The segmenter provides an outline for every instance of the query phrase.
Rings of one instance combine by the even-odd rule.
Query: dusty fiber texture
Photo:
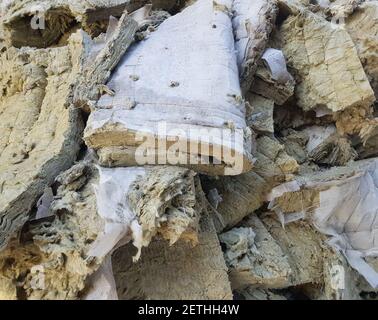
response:
[[[7,249],[0,253],[0,262],[1,278],[7,281],[9,288],[5,286],[0,286],[0,296],[9,295],[14,292],[12,299],[77,299],[86,285],[87,277],[97,269],[102,261],[90,259],[87,254],[92,243],[96,238],[102,227],[102,221],[97,214],[95,197],[91,184],[96,181],[96,169],[88,163],[80,163],[60,175],[56,180],[57,192],[51,206],[51,216],[31,221],[24,227],[19,240],[11,242]]]
[[[287,59],[289,66],[293,68],[295,77],[298,83],[295,90],[298,105],[306,111],[310,110],[318,106],[323,106],[333,112],[340,111],[353,106],[369,106],[376,99],[364,71],[352,39],[346,30],[321,18],[309,12],[303,12],[299,14],[291,16],[284,22],[279,31],[282,42],[282,49]]]
[[[113,256],[113,265],[119,297],[125,299],[233,299],[227,274],[227,270],[219,242],[211,219],[206,215],[201,218],[199,237],[199,244],[194,248],[180,241],[170,247],[166,241],[155,239],[148,248],[143,249],[141,261],[132,265],[132,247],[128,246],[119,249]]]
[[[147,3],[152,3],[155,9],[172,9],[176,6],[178,2],[171,0],[166,1],[156,0],[149,1],[145,0],[77,0],[73,1],[67,0],[12,0],[9,4],[4,6],[3,15],[3,21],[5,33],[5,38],[8,43],[16,47],[28,46],[41,48],[53,45],[61,45],[65,43],[68,34],[80,27],[88,33],[95,36],[106,30],[108,25],[110,16],[119,18],[125,10],[132,12],[142,7]]]
[[[378,35],[378,5],[377,1],[372,1],[361,4],[357,9],[354,14],[346,19],[345,26],[352,39],[356,46],[357,51],[363,66],[369,79],[371,85],[377,98],[378,94],[378,58],[376,54],[378,47],[377,39]]]
[[[374,0],[144,0],[0,0],[0,300],[115,300],[119,299],[174,300],[368,300],[378,298],[378,97],[378,2]],[[168,309],[150,307],[147,312],[170,313]]]
[[[1,92],[0,101],[0,120],[1,124],[0,157],[0,248],[4,248],[10,236],[20,229],[28,217],[28,213],[38,198],[59,173],[70,166],[75,158],[80,144],[80,136],[83,127],[78,110],[74,108],[70,102],[71,86],[74,82],[80,69],[80,57],[82,50],[81,37],[78,32],[70,40],[70,45],[61,48],[33,50],[25,48],[21,49],[10,48],[2,53],[0,57],[1,70],[0,79]]]

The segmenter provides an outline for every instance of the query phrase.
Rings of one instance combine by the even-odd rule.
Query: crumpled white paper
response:
[[[98,257],[103,258],[112,251],[121,240],[128,236],[133,239],[133,244],[138,248],[138,252],[134,259],[139,259],[142,246],[142,229],[137,220],[135,213],[129,207],[127,197],[128,190],[137,177],[145,175],[145,170],[141,167],[117,168],[104,168],[98,166],[100,176],[98,185],[93,187],[96,195],[98,213],[105,220],[105,227],[103,233],[97,238],[89,252],[88,256]]]
[[[90,280],[90,290],[84,298],[86,300],[118,300],[114,277],[112,272],[111,255],[116,249],[132,240],[134,245],[138,250],[137,254],[133,258],[134,262],[140,258],[142,243],[142,229],[138,222],[135,213],[129,208],[127,194],[132,183],[140,176],[145,175],[145,169],[141,167],[117,168],[105,168],[97,166],[99,173],[99,184],[94,186],[96,197],[98,213],[105,222],[103,233],[99,235],[88,252],[89,257],[105,258],[103,263]]]
[[[363,175],[355,177],[342,184],[336,185],[324,191],[320,191],[320,206],[315,210],[314,219],[314,223],[319,230],[331,236],[330,245],[343,252],[349,264],[361,274],[369,283],[374,288],[378,288],[378,274],[370,265],[365,262],[364,257],[374,257],[378,256],[378,159],[366,168]]]

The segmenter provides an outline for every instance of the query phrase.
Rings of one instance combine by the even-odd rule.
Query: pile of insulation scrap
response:
[[[342,0],[3,0],[0,4],[0,299],[23,300],[48,299],[229,299],[262,300],[327,299],[376,299],[378,295],[378,80],[378,1]]]

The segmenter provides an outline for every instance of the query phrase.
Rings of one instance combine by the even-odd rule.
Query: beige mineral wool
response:
[[[194,247],[198,242],[198,222],[201,215],[207,205],[198,180],[192,171],[174,166],[164,167],[150,167],[107,168],[99,167],[99,179],[94,188],[96,195],[97,211],[99,215],[105,222],[104,228],[100,232],[88,253],[89,256],[103,259],[120,246],[132,241],[134,246],[138,249],[137,254],[132,258],[136,261],[140,259],[142,247],[148,247],[152,239],[157,236],[167,240],[171,245],[181,239]]]
[[[79,299],[85,296],[89,289],[90,277],[106,262],[107,254],[121,244],[130,241],[131,237],[126,233],[124,237],[117,240],[104,255],[91,255],[98,252],[98,240],[102,237],[108,221],[98,214],[98,192],[94,193],[94,186],[99,184],[99,170],[91,163],[86,160],[78,163],[58,176],[53,186],[57,190],[50,205],[51,215],[29,221],[23,229],[19,240],[14,239],[0,255],[0,281],[3,285],[0,292],[0,296],[22,299]],[[194,248],[198,243],[198,221],[200,216],[201,199],[196,198],[194,177],[190,170],[173,167],[154,167],[144,176],[139,177],[125,195],[129,205],[142,229],[143,244],[147,246],[155,236],[167,239],[167,247],[180,239],[185,248]],[[124,223],[125,230],[129,232],[130,226]],[[122,214],[121,207],[117,211],[118,216]],[[104,199],[110,202],[115,199]],[[106,239],[111,242],[111,236]]]
[[[244,301],[245,300],[287,300],[285,296],[278,293],[275,293],[270,290],[267,289],[257,288],[253,286],[248,287],[241,290],[237,290],[237,297],[235,298],[242,297]]]
[[[334,18],[339,19],[344,19],[346,18],[353,13],[360,4],[364,2],[363,0],[336,0],[334,1],[330,1],[328,8],[326,8]],[[344,22],[342,21],[338,21],[342,23]]]
[[[240,227],[234,228],[227,232],[220,235],[220,241],[226,244],[225,259],[230,269],[230,278],[233,288],[240,289],[250,285],[256,287],[267,289],[274,289],[307,284],[323,284],[323,273],[326,262],[334,261],[334,254],[332,250],[327,248],[325,244],[326,237],[317,232],[308,222],[300,221],[288,223],[283,227],[275,217],[265,212],[259,219],[256,215],[251,215],[242,222]]]
[[[263,136],[257,139],[257,151],[271,160],[278,166],[283,173],[288,174],[297,172],[299,166],[297,162],[293,157],[289,156],[285,150],[285,147],[276,140],[267,136]]]
[[[356,47],[358,54],[371,85],[377,98],[378,95],[378,59],[375,53],[378,51],[378,45],[377,41],[378,33],[378,5],[377,1],[369,1],[359,5],[354,13],[345,20],[345,27],[352,39]]]
[[[109,21],[109,17],[112,16],[119,18],[125,10],[130,13],[144,6],[149,1],[143,0],[78,0],[74,1],[64,0],[25,0],[21,1],[12,1],[3,9],[4,21],[3,20],[7,43],[16,47],[28,46],[37,47],[46,47],[64,42],[67,34],[80,27],[88,33],[94,36],[106,31]],[[153,9],[172,9],[177,5],[175,1],[170,1],[152,0]]]
[[[79,299],[81,291],[85,289],[87,277],[100,267],[101,260],[90,259],[87,255],[92,243],[100,232],[103,226],[103,222],[97,213],[95,196],[92,185],[96,180],[97,173],[95,168],[89,164],[84,162],[76,165],[58,177],[56,183],[58,190],[54,200],[51,204],[51,210],[54,216],[28,222],[23,230],[19,241],[13,240],[6,249],[0,253],[1,274],[0,279],[6,279],[13,285],[9,287],[0,286],[9,296],[13,291],[18,293],[14,298],[21,299],[44,299],[48,300]]]
[[[360,136],[362,144],[356,148],[361,158],[366,158],[374,156],[375,158],[378,154],[378,118],[376,118],[365,121],[360,132]]]
[[[377,174],[377,158],[367,160],[352,162],[343,167],[334,167],[330,169],[296,177],[295,181],[273,188],[269,198],[284,212],[298,210],[305,212],[318,230],[330,237],[329,245],[343,253],[349,264],[363,276],[372,288],[377,288],[378,274],[365,258],[374,257],[375,247],[374,242],[376,223],[377,190],[376,186]],[[302,204],[302,208],[290,208],[289,202],[293,203]],[[278,201],[282,202],[286,199],[287,205],[279,205]],[[307,197],[302,197],[305,193]]]
[[[149,300],[164,299],[168,300],[173,299],[206,300],[210,299],[228,300],[232,299],[232,294],[225,263],[217,235],[212,220],[205,214],[200,221],[199,244],[194,248],[184,242],[180,241],[171,246],[164,239],[155,239],[148,247],[143,249],[141,259],[136,263],[132,264],[133,248],[129,246],[122,247],[113,254],[113,269],[116,281],[119,299],[145,299]]]
[[[180,239],[182,239],[194,245],[198,244],[198,226],[200,215],[203,210],[203,197],[199,179],[193,171],[184,168],[163,166],[161,167],[152,167],[147,170],[146,176],[138,177],[131,186],[128,192],[128,202],[130,207],[135,213],[138,218],[138,222],[142,225],[144,240],[147,246],[153,237],[158,234],[172,245]]]
[[[306,148],[306,144],[307,146],[309,140],[309,136],[307,132],[291,129],[287,129],[280,132],[282,136],[280,138],[280,142],[284,145],[286,153],[294,158],[298,163],[298,164],[302,164],[308,161],[308,154]]]
[[[132,43],[136,32],[138,28],[138,22],[131,18],[125,10],[119,21],[114,18],[110,18],[110,24],[107,33],[93,40],[87,39],[87,43],[90,53],[86,60],[79,78],[74,90],[74,102],[76,106],[82,108],[88,112],[92,103],[97,100],[104,89],[104,87],[112,72],[119,62],[126,51]],[[114,30],[111,30],[111,24],[114,24]]]
[[[287,69],[285,58],[281,50],[271,48],[267,48],[264,52],[260,61],[259,61],[254,79],[253,84],[250,88],[250,91],[272,100],[278,105],[283,105],[294,93],[295,81]]]
[[[256,160],[253,171],[233,177],[224,177],[214,178],[210,177],[202,179],[204,191],[207,195],[212,189],[216,189],[222,199],[214,210],[217,232],[221,231],[225,228],[233,227],[249,214],[260,208],[264,203],[272,188],[286,181],[291,179],[292,172],[298,169],[298,164],[294,158],[287,155],[282,144],[266,136],[263,136],[257,140],[258,150],[256,154]]]
[[[282,49],[290,67],[294,70],[297,85],[295,91],[298,106],[307,111],[322,106],[334,112],[357,106],[362,107],[369,107],[375,99],[374,94],[363,68],[353,41],[347,31],[341,27],[307,11],[303,10],[297,14],[289,16],[280,28],[279,35],[282,41]]]
[[[283,105],[294,93],[295,83],[293,79],[291,79],[283,83],[281,83],[272,78],[271,74],[266,66],[258,66],[256,71],[255,78],[250,90],[255,93],[263,96],[274,101],[278,105]]]
[[[226,263],[229,268],[231,285],[235,289],[245,288],[250,285],[257,286],[264,288],[278,288],[287,287],[290,283],[290,276],[292,272],[288,259],[284,254],[279,246],[271,236],[259,219],[253,215],[239,228],[234,228],[220,235],[220,241],[225,247],[225,259]]]
[[[328,258],[332,256],[332,250],[327,248],[325,244],[326,237],[322,235],[312,226],[308,222],[302,221],[298,221],[286,224],[284,229],[278,220],[271,216],[267,216],[261,220],[271,236],[281,248],[284,256],[287,257],[292,272],[289,280],[291,285],[299,285],[309,283],[314,283],[323,284],[323,275],[324,261]]]
[[[4,248],[10,236],[17,232],[28,218],[28,214],[37,199],[60,172],[70,167],[76,156],[80,143],[80,136],[83,126],[79,115],[79,111],[72,106],[70,97],[72,93],[71,85],[75,82],[77,75],[81,68],[82,40],[81,32],[71,36],[69,45],[61,48],[35,50],[26,48],[20,49],[10,48],[1,53],[0,60],[1,67],[0,84],[1,88],[0,107],[1,136],[0,141],[0,248]]]
[[[250,128],[257,132],[261,132],[274,133],[274,121],[273,117],[274,105],[274,101],[270,99],[265,98],[259,95],[251,93],[248,93],[246,97],[247,101],[249,104],[250,108],[247,108],[247,123]]]

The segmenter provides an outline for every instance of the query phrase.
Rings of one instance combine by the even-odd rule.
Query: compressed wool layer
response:
[[[71,84],[74,83],[79,67],[79,58],[81,54],[81,39],[79,34],[75,34],[68,46],[60,48],[33,50],[28,48],[20,49],[11,48],[0,55],[0,68],[2,72],[0,76],[0,124],[0,249],[4,247],[9,237],[22,226],[27,219],[29,211],[44,190],[62,170],[67,169],[72,163],[79,148],[82,126],[79,116],[79,112],[70,105]]]
[[[103,223],[97,212],[95,196],[92,185],[97,179],[96,170],[87,163],[81,162],[59,176],[57,180],[58,190],[50,206],[52,216],[27,222],[21,233],[20,240],[11,241],[7,248],[0,253],[0,298],[6,297],[10,299],[46,300],[77,299],[86,285],[87,278],[99,267],[102,260],[88,259],[87,255],[92,243],[103,228]]]
[[[143,0],[80,0],[73,1],[67,0],[24,0],[22,1],[9,1],[8,5],[3,5],[3,13],[4,17],[3,22],[7,43],[13,46],[18,47],[28,46],[41,48],[55,45],[65,39],[65,34],[71,32],[74,26],[80,24],[83,29],[91,34],[97,34],[102,31],[105,31],[110,16],[115,16],[120,17],[123,11],[126,9],[131,12],[143,6],[147,1]]]
[[[372,1],[361,4],[357,9],[345,22],[345,26],[355,44],[360,58],[376,96],[378,98],[378,58],[377,54],[378,48],[378,43],[377,39],[378,35],[378,5],[377,1]]]
[[[133,265],[131,257],[134,253],[130,245],[119,249],[113,256],[113,269],[120,299],[186,299],[193,300],[222,299],[229,300],[233,298],[221,247],[212,221],[209,216],[203,215],[200,222],[199,244],[194,248],[184,242],[180,241],[171,246],[166,241],[159,239],[154,240],[149,247],[142,250],[142,259]]]
[[[358,56],[357,51],[351,38],[347,31],[339,26],[309,12],[304,12],[297,15],[290,16],[283,24],[280,29],[280,35],[282,42],[282,49],[288,61],[288,65],[295,70],[295,76],[297,83],[295,90],[298,106],[307,111],[322,106],[333,112],[340,111],[353,106],[369,107],[374,101],[374,94]]]

